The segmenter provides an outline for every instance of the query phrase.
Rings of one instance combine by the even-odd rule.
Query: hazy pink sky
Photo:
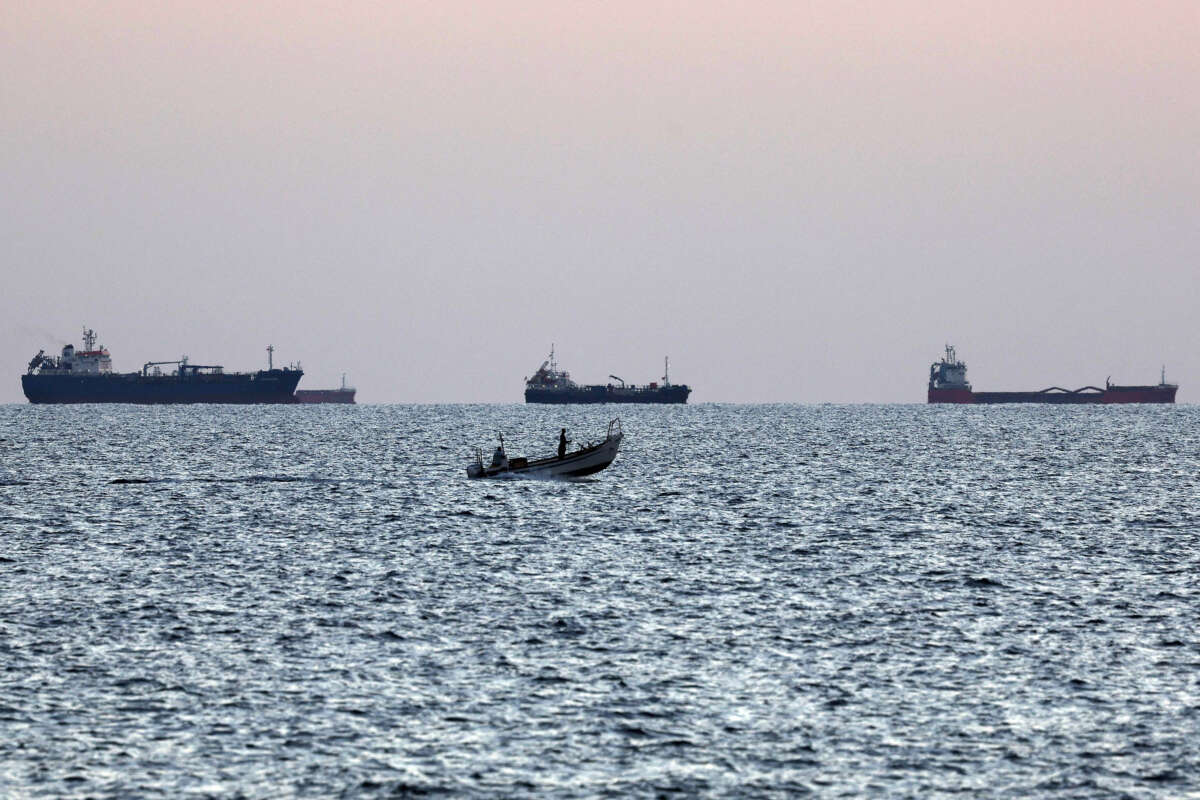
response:
[[[948,339],[957,344],[978,389],[1155,381],[1164,362],[1184,402],[1200,396],[1200,91],[1200,3],[1123,3],[444,3],[6,3],[0,15],[0,312],[8,345],[0,362],[0,402],[23,402],[18,378],[34,351],[77,340],[83,323],[96,328],[121,371],[182,354],[237,370],[258,367],[267,343],[307,368],[302,387],[333,386],[346,371],[365,402],[520,401],[524,378],[557,342],[561,362],[579,379],[656,380],[669,353],[674,380],[694,385],[693,401],[921,402],[928,366]]]

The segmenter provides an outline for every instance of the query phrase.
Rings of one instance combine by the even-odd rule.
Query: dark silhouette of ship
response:
[[[579,385],[572,381],[568,372],[558,369],[553,347],[550,354],[531,378],[526,379],[525,399],[526,403],[562,404],[634,403],[639,404],[685,404],[692,389],[685,384],[671,384],[669,377],[669,360],[665,360],[664,376],[661,383],[653,382],[643,386],[629,385],[622,379],[613,375],[608,376],[618,383],[597,385]]]
[[[227,373],[222,366],[191,364],[186,355],[175,361],[147,362],[138,373],[116,373],[112,371],[110,353],[102,346],[96,347],[96,333],[86,328],[83,334],[84,348],[77,351],[72,344],[65,345],[59,357],[46,356],[42,350],[29,362],[26,374],[22,376],[22,388],[29,401],[36,404],[119,403],[151,404],[226,403],[244,404],[295,403],[294,391],[303,373],[298,364],[283,369],[273,367],[273,346],[268,346],[268,369],[249,373]],[[163,371],[163,366],[175,366],[171,371]]]
[[[1178,385],[1166,383],[1164,367],[1159,385],[1117,385],[1107,381],[1104,388],[1088,386],[1070,390],[1055,386],[1036,391],[997,392],[993,391],[974,391],[966,379],[966,363],[957,359],[954,347],[947,344],[945,356],[931,365],[927,398],[929,403],[982,404],[1027,403],[1076,404],[1174,403]]]

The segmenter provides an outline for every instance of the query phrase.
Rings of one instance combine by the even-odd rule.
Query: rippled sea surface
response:
[[[722,406],[553,408],[516,406],[0,407],[0,796],[8,797],[811,796],[1177,797],[1200,791],[1200,409],[1193,407]],[[466,480],[467,455],[504,430],[511,455],[552,453],[561,425],[583,440],[601,437],[609,416],[620,414],[628,437],[613,467],[584,482]]]

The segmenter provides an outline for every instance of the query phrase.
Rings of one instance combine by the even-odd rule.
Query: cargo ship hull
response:
[[[27,400],[36,404],[122,403],[141,404],[288,404],[297,402],[294,393],[302,373],[297,370],[280,370],[276,369],[247,374],[161,375],[145,375],[138,373],[87,375],[61,375],[27,374],[22,376],[22,387]]]
[[[966,389],[942,389],[932,388],[928,390],[928,403],[975,404],[1104,404],[1175,403],[1176,386],[1114,386],[1103,389],[1093,387],[1071,390],[1052,388],[1039,391],[1013,392],[974,391]]]
[[[591,385],[564,389],[527,387],[525,391],[525,402],[533,404],[592,404],[613,403],[636,404],[686,404],[690,390],[688,386],[676,385],[653,388],[625,388],[602,385]]]
[[[328,389],[326,390],[296,390],[295,398],[298,403],[305,404],[355,404],[355,389]]]

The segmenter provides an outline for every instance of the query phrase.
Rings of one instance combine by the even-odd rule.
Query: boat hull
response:
[[[1055,387],[1033,392],[980,392],[958,388],[929,388],[928,393],[928,403],[975,404],[1132,404],[1145,403],[1162,404],[1175,402],[1177,387],[1172,385],[1154,386],[1124,386],[1110,385],[1104,389],[1089,387],[1073,390],[1066,390]]]
[[[474,463],[466,470],[469,478],[503,478],[516,476],[545,479],[576,479],[597,473],[607,468],[617,457],[623,434],[618,431],[598,445],[568,454],[561,459],[555,457],[526,462],[522,459],[514,459],[507,467],[482,467]]]
[[[677,385],[652,388],[623,388],[618,386],[592,385],[566,389],[527,387],[525,391],[525,402],[531,404],[594,404],[611,403],[634,404],[686,404],[691,389],[684,385]]]
[[[355,389],[329,389],[327,390],[295,390],[295,401],[302,404],[355,404]]]
[[[136,373],[89,375],[59,375],[27,374],[22,376],[22,388],[27,399],[33,404],[76,404],[99,403],[162,404],[289,404],[297,402],[294,393],[303,372],[299,370],[274,369],[250,373],[208,374],[183,376],[169,375],[158,376]]]

